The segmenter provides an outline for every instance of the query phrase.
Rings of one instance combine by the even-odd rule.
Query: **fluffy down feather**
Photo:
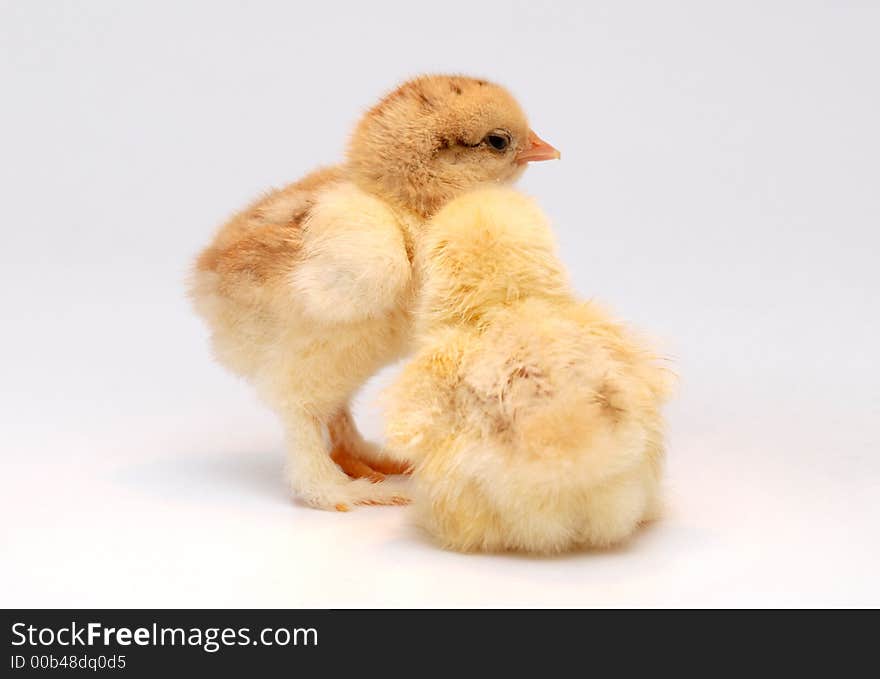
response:
[[[532,201],[508,188],[480,189],[450,202],[432,220],[416,257],[423,283],[418,315],[418,353],[387,392],[387,432],[391,451],[413,462],[417,517],[444,547],[461,551],[506,550],[549,553],[581,547],[611,545],[627,538],[643,522],[657,515],[663,453],[661,407],[668,391],[669,375],[652,353],[596,305],[576,300],[571,293],[546,220]]]

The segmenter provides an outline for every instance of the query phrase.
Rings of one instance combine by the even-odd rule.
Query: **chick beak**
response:
[[[541,161],[557,159],[561,157],[560,151],[539,137],[534,131],[529,130],[528,146],[519,153],[516,157],[516,162],[519,164],[535,161]]]

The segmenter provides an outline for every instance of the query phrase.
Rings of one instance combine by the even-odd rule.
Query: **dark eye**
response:
[[[509,146],[511,142],[511,137],[506,131],[499,130],[488,133],[484,139],[485,143],[496,151],[505,151]]]

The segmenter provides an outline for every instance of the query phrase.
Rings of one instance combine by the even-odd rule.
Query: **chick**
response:
[[[358,433],[348,405],[353,394],[378,369],[404,354],[410,333],[410,305],[416,285],[411,269],[412,252],[423,234],[426,219],[451,198],[479,184],[514,181],[528,161],[556,158],[560,153],[531,132],[521,108],[505,89],[485,81],[455,76],[427,76],[403,84],[366,113],[353,132],[344,164],[317,171],[282,189],[272,191],[231,218],[197,259],[189,289],[197,311],[210,327],[215,354],[221,363],[249,380],[283,423],[287,441],[289,482],[294,493],[311,506],[347,510],[354,504],[397,504],[408,500],[400,480],[385,479],[385,474],[403,471],[403,464],[391,461]]]
[[[651,353],[597,306],[574,299],[545,218],[532,201],[509,188],[480,189],[451,201],[434,216],[415,256],[423,279],[416,323],[417,354],[386,393],[388,450],[412,462],[416,516],[444,547],[461,551],[521,551],[547,553],[588,546],[607,546],[627,538],[641,522],[657,515],[663,449],[660,407],[667,394],[668,374]]]

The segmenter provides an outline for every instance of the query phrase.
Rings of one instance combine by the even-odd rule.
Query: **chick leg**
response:
[[[365,477],[376,483],[385,479],[385,475],[407,474],[411,470],[408,463],[394,460],[385,455],[380,447],[364,439],[359,432],[351,415],[350,410],[347,406],[338,411],[330,421],[328,427],[332,448],[331,457],[348,475],[356,478]]]
[[[343,502],[337,492],[349,480],[328,456],[327,443],[324,436],[322,423],[317,417],[303,410],[297,409],[284,414],[284,421],[288,453],[287,462],[287,473],[290,486],[295,495],[311,506],[329,509]]]
[[[288,451],[288,475],[290,486],[295,495],[309,505],[317,508],[347,511],[356,504],[407,504],[409,500],[405,485],[391,480],[375,483],[367,478],[350,479],[330,456],[330,448],[324,433],[324,424],[321,419],[301,408],[287,411],[284,416]]]

